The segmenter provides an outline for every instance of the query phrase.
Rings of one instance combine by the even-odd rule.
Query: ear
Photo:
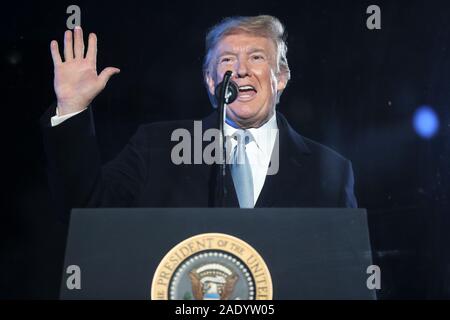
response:
[[[288,80],[288,77],[286,72],[280,72],[277,78],[277,92],[281,92],[282,91],[286,88]]]
[[[211,95],[214,95],[215,93],[215,82],[213,78],[211,76],[210,72],[208,71],[205,76],[206,81],[208,88],[209,91]]]

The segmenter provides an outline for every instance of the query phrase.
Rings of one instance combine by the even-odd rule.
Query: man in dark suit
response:
[[[216,190],[219,164],[193,164],[190,158],[197,158],[195,139],[218,126],[219,118],[217,110],[200,122],[176,121],[141,126],[124,150],[112,161],[102,166],[97,145],[92,114],[90,107],[92,100],[102,91],[110,77],[121,70],[108,67],[97,76],[96,67],[96,36],[90,33],[88,50],[85,57],[82,30],[76,27],[73,42],[71,30],[65,33],[64,63],[61,58],[56,40],[51,42],[51,50],[55,68],[55,89],[57,101],[42,118],[45,145],[49,163],[49,176],[57,204],[65,212],[74,207],[201,207],[227,206],[245,208],[262,207],[357,207],[353,189],[353,175],[351,163],[332,150],[298,134],[275,108],[290,78],[283,27],[277,18],[269,16],[227,18],[211,29],[206,40],[207,52],[204,65],[205,81],[212,104],[216,106],[214,91],[227,71],[232,71],[232,79],[239,87],[238,99],[226,107],[225,135],[231,138],[226,150],[230,160],[226,167],[225,186],[227,191],[224,203],[218,203]],[[173,159],[179,142],[173,134],[181,131],[195,137],[186,144],[194,151],[184,163]],[[278,166],[273,174],[268,173],[275,160]],[[207,143],[202,139],[201,157]],[[240,135],[246,135],[246,140],[239,139]],[[195,127],[200,123],[201,129]]]

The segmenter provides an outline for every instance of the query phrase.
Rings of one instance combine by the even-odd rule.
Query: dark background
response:
[[[46,177],[46,165],[38,119],[54,99],[52,63],[49,48],[51,39],[62,41],[67,19],[66,8],[71,4],[80,5],[82,12],[82,26],[86,32],[96,32],[99,39],[98,70],[110,65],[121,68],[121,74],[112,78],[104,92],[96,98],[94,111],[99,142],[105,161],[114,156],[124,145],[140,124],[154,121],[202,117],[212,111],[202,81],[201,65],[204,52],[204,37],[208,28],[226,16],[268,14],[277,16],[287,26],[289,50],[288,55],[292,78],[278,108],[301,134],[332,147],[353,162],[359,206],[368,209],[371,237],[375,260],[382,268],[382,290],[378,293],[381,299],[411,299],[450,298],[449,208],[450,178],[450,3],[431,1],[236,1],[198,1],[149,3],[150,1],[107,1],[47,2],[15,1],[11,4],[2,4],[1,26],[2,154],[2,204],[0,224],[0,299],[40,299],[57,298],[63,258],[67,225],[59,222],[53,209]],[[432,105],[440,120],[440,129],[432,139],[423,139],[416,134],[412,125],[413,112],[421,105]],[[380,5],[382,13],[382,30],[371,31],[366,28],[366,8],[371,4]]]

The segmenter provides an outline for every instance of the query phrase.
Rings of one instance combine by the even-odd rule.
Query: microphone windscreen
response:
[[[225,102],[226,104],[230,104],[234,102],[237,99],[239,91],[239,87],[238,86],[234,81],[230,80],[228,85],[228,89],[225,95]],[[223,94],[223,90],[224,82],[221,82],[217,87],[216,85],[215,94],[216,101],[218,104],[219,97]]]

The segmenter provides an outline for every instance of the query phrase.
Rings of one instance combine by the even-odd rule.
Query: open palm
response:
[[[54,65],[54,89],[56,94],[58,105],[58,114],[61,115],[80,111],[85,109],[92,101],[105,87],[111,76],[121,71],[117,68],[111,67],[106,68],[99,74],[97,74],[96,60],[97,54],[97,37],[92,32],[89,36],[87,52],[85,56],[85,51],[82,28],[76,26],[73,38],[72,31],[66,30],[64,37],[64,63],[62,60],[59,50],[57,41],[53,40],[51,43],[51,52]]]

